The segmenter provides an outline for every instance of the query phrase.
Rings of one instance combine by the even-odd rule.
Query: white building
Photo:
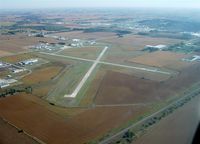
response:
[[[30,60],[26,60],[18,63],[21,65],[32,65],[33,63],[37,63],[38,61],[38,59],[28,59]]]
[[[11,71],[14,73],[19,73],[25,71],[25,69],[15,69]]]
[[[11,66],[11,64],[3,62],[0,62],[0,68],[3,68]]]
[[[79,39],[74,39],[71,41],[75,42],[79,42],[81,40]]]
[[[166,45],[156,45],[154,46],[150,45],[146,45],[146,47],[151,48],[155,48],[161,50],[167,47]]]
[[[192,62],[196,61],[200,61],[200,56],[196,55],[195,55],[193,56],[191,57],[193,58],[186,58],[182,59],[183,61]]]

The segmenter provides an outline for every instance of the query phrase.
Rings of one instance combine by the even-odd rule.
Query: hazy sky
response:
[[[0,0],[0,7],[1,9],[28,8],[50,8],[69,7],[177,7],[200,8],[200,0]]]

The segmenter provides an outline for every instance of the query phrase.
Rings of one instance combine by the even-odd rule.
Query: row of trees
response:
[[[32,93],[32,87],[26,87],[22,89],[16,89],[12,88],[10,89],[6,89],[4,92],[0,93],[0,98],[5,97],[11,95],[15,95],[13,94],[24,92],[28,93]]]
[[[149,119],[142,124],[140,129],[139,130],[138,132],[137,130],[135,131],[136,133],[134,133],[134,130],[131,130],[131,129],[124,133],[120,140],[119,140],[115,143],[120,144],[128,144],[132,143],[132,142],[136,136],[136,134],[137,133],[140,131],[144,131],[146,129],[153,125],[168,115],[178,108],[181,107],[193,98],[199,95],[200,93],[200,91],[193,93],[189,95],[189,96],[185,98],[180,101],[177,102],[171,106],[164,110],[160,113]]]

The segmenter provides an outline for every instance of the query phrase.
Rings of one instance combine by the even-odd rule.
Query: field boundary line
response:
[[[0,117],[3,121],[13,127],[18,130],[22,130],[22,134],[23,133],[32,139],[40,144],[46,144],[46,143],[34,136],[33,136],[27,132],[22,129],[21,129],[7,120],[5,118],[1,117]]]
[[[182,97],[181,97],[173,102],[164,107],[157,111],[153,113],[139,121],[120,131],[104,140],[100,141],[99,144],[111,144],[109,143],[113,142],[114,139],[121,136],[122,135],[130,129],[134,128],[135,127],[140,124],[141,124],[146,121],[150,119],[160,113],[161,113],[172,106],[179,102],[180,102],[188,97],[189,97],[193,94],[197,95],[198,96],[199,96],[200,90],[200,89],[198,89],[194,90],[195,91],[189,93]]]

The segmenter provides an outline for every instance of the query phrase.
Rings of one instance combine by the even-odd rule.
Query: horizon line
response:
[[[86,7],[84,6],[68,6],[66,7],[37,7],[29,8],[31,7],[23,8],[11,8],[13,7],[9,8],[1,8],[0,6],[0,10],[7,10],[11,11],[18,10],[31,10],[46,9],[79,9],[77,8],[86,9],[121,9],[130,8],[128,9],[136,8],[140,8],[155,9],[163,8],[166,9],[171,8],[168,10],[173,9],[196,9],[194,10],[199,9],[200,11],[200,6],[194,7],[189,7],[181,6],[183,7],[169,6],[119,6],[121,7],[115,6],[116,7],[106,6],[107,7],[103,6],[96,7],[94,6],[95,7],[91,6]]]

